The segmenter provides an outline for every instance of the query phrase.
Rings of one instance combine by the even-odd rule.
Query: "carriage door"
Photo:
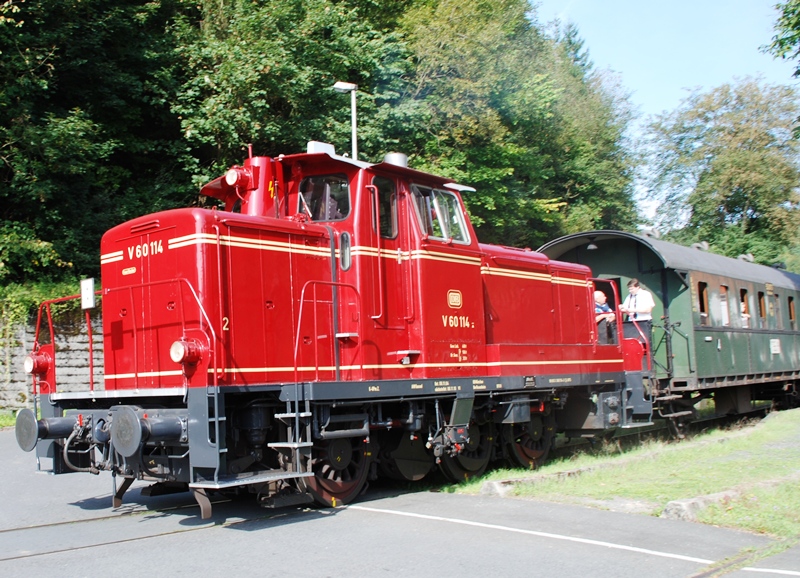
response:
[[[375,176],[370,187],[371,201],[373,246],[376,248],[373,272],[374,284],[371,317],[375,327],[382,332],[384,351],[401,351],[408,348],[408,322],[411,318],[407,301],[410,265],[407,244],[407,228],[400,225],[404,220],[401,214],[397,185],[393,178],[382,176]]]

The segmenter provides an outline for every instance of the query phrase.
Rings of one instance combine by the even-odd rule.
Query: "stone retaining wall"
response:
[[[60,320],[56,323],[56,378],[59,391],[89,391],[89,343],[88,332],[82,312]],[[32,377],[24,373],[23,365],[25,357],[29,354],[33,346],[35,334],[35,323],[30,323],[19,327],[10,332],[12,338],[0,341],[0,409],[9,409],[16,410],[32,406],[31,394]],[[94,389],[103,389],[102,326],[99,316],[92,319],[92,326],[94,369]],[[49,343],[49,335],[41,340]]]

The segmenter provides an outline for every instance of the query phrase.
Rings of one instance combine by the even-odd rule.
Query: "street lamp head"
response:
[[[339,81],[333,85],[333,89],[338,92],[343,93],[352,92],[356,91],[358,87],[356,84]]]

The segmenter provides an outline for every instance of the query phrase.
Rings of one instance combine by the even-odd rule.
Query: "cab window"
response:
[[[302,180],[299,187],[298,204],[298,213],[304,213],[313,221],[335,221],[345,219],[350,214],[349,185],[345,175],[322,175],[309,177]]]
[[[427,235],[431,238],[462,243],[469,243],[466,225],[458,198],[452,192],[419,185],[412,185],[411,188],[413,196],[415,209],[422,233]]]

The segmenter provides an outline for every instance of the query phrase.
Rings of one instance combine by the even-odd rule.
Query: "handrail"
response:
[[[62,303],[73,300],[80,299],[82,295],[79,294],[53,299],[43,301],[38,308],[37,319],[32,350],[35,354],[40,348],[39,338],[43,311],[45,311],[53,350],[53,355],[55,355],[55,332],[52,317],[51,305]],[[88,308],[86,311],[86,319],[89,344],[89,353],[90,357],[89,368],[90,391],[94,392],[93,338],[89,313]],[[37,388],[39,380],[35,373],[33,376],[33,392],[34,400],[39,391]],[[94,295],[102,295],[102,290],[97,290]],[[55,383],[51,385],[55,389]]]
[[[682,337],[683,337],[686,343],[687,357],[688,368],[690,373],[694,373],[694,369],[692,368],[691,341],[689,336],[678,329],[677,328],[681,321],[671,324],[671,330],[677,333]]]
[[[294,374],[294,378],[295,384],[299,383],[299,371],[298,367],[299,345],[302,324],[306,300],[306,291],[309,287],[314,286],[312,303],[316,305],[317,301],[316,296],[316,285],[322,285],[352,289],[356,296],[359,310],[361,307],[361,297],[357,288],[352,284],[348,283],[318,280],[309,280],[303,286],[300,297],[300,306],[296,328],[296,332],[293,356]],[[317,320],[316,307],[314,307],[314,324],[315,344],[314,351],[315,379],[319,381],[319,359],[317,333]],[[361,362],[360,367],[363,368],[363,350],[359,345],[359,354],[361,357]],[[332,335],[334,347],[339,347],[336,335]],[[339,311],[333,311],[332,315],[339,315]],[[336,369],[339,370],[339,364],[336,362]]]
[[[647,371],[650,372],[652,371],[651,353],[651,346],[649,337],[645,335],[639,326],[638,322],[634,319],[630,319],[645,345],[645,357],[647,361]]]
[[[214,377],[213,382],[215,386],[218,384],[217,374],[219,373],[218,358],[218,351],[217,347],[219,339],[212,323],[195,289],[189,280],[183,277],[154,281],[121,287],[104,289],[102,294],[109,294],[113,292],[127,290],[132,293],[133,289],[173,283],[185,284],[198,306],[200,315],[205,322],[208,330],[211,334],[209,341],[211,348],[210,352],[212,356],[213,372]],[[185,334],[186,329],[185,322],[185,315],[183,315],[183,299],[181,299],[182,315],[181,314],[182,330]],[[201,325],[199,330],[205,333],[206,329]]]
[[[405,220],[405,231],[399,232],[398,236],[400,245],[398,258],[400,263],[400,270],[403,283],[401,286],[405,308],[404,319],[411,322],[415,316],[415,293],[412,289],[414,271],[412,266],[411,253],[411,233],[413,229],[413,200],[409,201],[409,192],[402,187],[398,194],[398,211],[402,213]],[[408,253],[408,259],[405,259],[404,252]],[[405,202],[400,202],[401,197],[405,199]],[[404,260],[407,263],[403,265]]]
[[[377,248],[377,259],[376,264],[378,283],[377,299],[379,306],[379,313],[376,315],[371,315],[370,318],[378,321],[384,315],[383,306],[384,293],[383,288],[383,262],[380,226],[380,204],[378,196],[379,192],[375,185],[366,185],[365,188],[370,191],[372,203],[374,208],[375,227],[374,227],[376,250]]]

